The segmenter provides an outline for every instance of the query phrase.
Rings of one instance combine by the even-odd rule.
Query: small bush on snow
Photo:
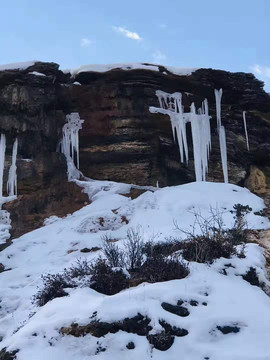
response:
[[[128,229],[125,242],[124,240],[124,248],[122,251],[117,244],[110,239],[109,235],[103,236],[103,252],[109,262],[110,266],[115,267],[121,267],[126,268],[130,271],[133,271],[141,266],[143,262],[145,250],[144,252],[144,245],[141,227],[139,226],[136,228],[132,228]]]
[[[43,306],[44,305],[49,301],[56,298],[66,296],[67,294],[64,290],[64,288],[69,288],[75,286],[69,281],[71,280],[67,280],[66,276],[61,274],[48,274],[46,275],[42,275],[43,286],[44,287],[39,290],[35,296],[34,295],[33,302],[35,303],[39,306]]]
[[[229,258],[233,255],[236,254],[236,250],[232,243],[228,241],[222,241],[218,239],[202,236],[198,236],[183,242],[182,242],[181,246],[182,250],[182,254],[184,258],[188,261],[194,261],[200,263],[213,263],[213,261],[220,257]]]
[[[90,264],[85,260],[78,260],[74,265],[69,268],[66,268],[62,274],[50,274],[42,275],[43,286],[33,298],[33,302],[40,306],[44,306],[47,302],[56,298],[68,295],[64,288],[85,287],[89,287],[97,291],[107,295],[112,295],[128,287],[129,281],[127,276],[122,269],[115,269],[110,266],[106,260],[102,259],[98,259],[95,263]]]
[[[92,267],[91,288],[101,293],[108,295],[112,295],[117,293],[129,286],[129,280],[125,273],[124,273],[122,269],[114,269],[110,267],[106,260],[102,259],[98,259],[98,260]]]
[[[167,281],[177,279],[182,279],[186,277],[189,273],[188,266],[181,261],[176,257],[171,257],[167,258],[161,255],[158,256],[148,257],[141,267],[138,270],[136,276],[140,277],[144,281],[150,282],[151,283]]]
[[[216,209],[210,209],[210,217],[207,218],[203,217],[199,211],[194,212],[195,221],[193,227],[193,231],[186,231],[179,228],[176,223],[176,228],[188,236],[186,240],[178,244],[178,248],[182,250],[183,257],[188,261],[193,261],[201,263],[212,263],[219,257],[229,258],[233,255],[237,255],[240,257],[244,257],[244,247],[239,254],[236,249],[236,245],[244,244],[246,241],[246,232],[245,232],[247,224],[245,218],[246,214],[252,210],[249,206],[244,206],[240,204],[236,204],[231,212],[234,214],[234,225],[232,229],[224,229],[223,217],[223,213]],[[195,235],[195,229],[200,228],[200,235]]]

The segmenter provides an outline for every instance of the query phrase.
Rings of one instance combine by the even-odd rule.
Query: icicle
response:
[[[208,168],[208,162],[211,146],[211,141],[210,118],[208,111],[208,103],[206,98],[197,114],[196,113],[195,105],[192,104],[190,113],[184,113],[184,108],[182,105],[182,94],[180,93],[168,94],[161,91],[157,91],[156,94],[162,107],[158,108],[150,107],[150,111],[154,113],[158,112],[169,115],[174,139],[175,141],[175,133],[178,140],[180,159],[183,163],[185,158],[187,164],[189,159],[187,139],[186,128],[186,123],[190,121],[191,125],[193,146],[195,172],[197,181],[205,181]],[[161,100],[166,98],[166,101]]]
[[[226,137],[225,130],[224,126],[221,126],[220,129],[220,134],[219,138],[220,142],[220,146],[222,162],[222,165],[224,177],[224,182],[227,183],[228,183],[228,177],[227,160],[227,154],[226,141]]]
[[[192,103],[191,108],[191,123],[192,137],[193,143],[194,161],[195,173],[196,177],[196,181],[202,181],[203,177],[202,175],[202,171],[201,142],[200,125],[198,120],[198,116],[196,116],[196,111],[194,103]]]
[[[7,184],[7,192],[9,195],[10,196],[17,195],[17,181],[16,168],[17,170],[16,163],[17,154],[18,144],[18,140],[17,138],[14,142],[13,146],[12,155],[12,163],[10,168],[9,173]]]
[[[228,179],[227,160],[227,156],[226,139],[225,130],[224,126],[221,125],[221,105],[222,89],[219,90],[215,89],[216,107],[217,124],[217,128],[219,136],[220,148],[221,154],[222,166],[224,178],[224,182],[228,184]]]
[[[1,134],[0,147],[0,198],[4,197],[3,196],[3,177],[4,167],[5,157],[6,143],[6,139],[5,134]]]
[[[247,129],[246,120],[246,111],[243,111],[243,117],[244,127],[246,139],[247,149],[249,152],[249,142]]]
[[[68,170],[68,175],[69,181],[80,172],[76,171],[79,169],[79,138],[78,134],[80,129],[82,128],[82,123],[85,121],[81,119],[78,113],[72,113],[66,116],[67,123],[63,127],[63,136],[61,144],[61,149],[62,153],[66,156],[67,160]],[[77,169],[74,162],[76,153],[76,161]]]
[[[219,90],[215,89],[216,106],[217,123],[217,126],[218,132],[221,126],[221,103],[222,91],[223,93],[222,88]]]

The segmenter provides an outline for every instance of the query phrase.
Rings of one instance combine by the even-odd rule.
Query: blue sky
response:
[[[62,68],[73,68],[85,64],[132,62],[151,62],[180,67],[209,67],[233,71],[253,72],[267,84],[267,90],[270,90],[270,0],[162,0],[55,0],[6,0],[1,2],[0,43],[0,64],[31,60],[53,61],[59,63]]]

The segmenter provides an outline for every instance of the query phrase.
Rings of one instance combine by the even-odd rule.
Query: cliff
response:
[[[263,83],[257,80],[252,74],[234,73],[210,69],[198,69],[187,75],[175,74],[174,70],[159,66],[145,66],[128,70],[118,67],[102,72],[91,68],[71,73],[60,71],[58,64],[37,62],[30,66],[22,69],[12,69],[0,71],[0,128],[7,138],[7,151],[4,184],[7,176],[7,168],[10,163],[12,142],[18,136],[17,172],[18,176],[18,199],[4,206],[10,213],[12,222],[12,236],[17,236],[42,225],[44,218],[53,215],[63,216],[80,208],[89,199],[75,184],[67,182],[65,157],[56,150],[62,135],[62,129],[66,115],[72,112],[79,112],[81,118],[85,120],[80,135],[80,169],[85,176],[96,179],[112,180],[140,185],[155,185],[158,180],[160,186],[180,184],[195,180],[190,129],[188,127],[188,141],[191,160],[188,166],[180,163],[178,146],[173,141],[171,126],[168,116],[149,113],[149,106],[158,106],[158,100],[155,94],[156,90],[162,90],[169,93],[182,92],[184,105],[187,109],[193,101],[198,108],[204,99],[208,98],[212,132],[212,148],[209,165],[208,181],[223,181],[219,142],[216,130],[216,115],[214,89],[223,88],[222,107],[222,121],[226,130],[228,159],[229,181],[235,184],[248,186],[251,190],[267,197],[270,187],[270,141],[270,97],[263,89]],[[246,110],[246,114],[250,148],[250,152],[247,149],[242,114]]]

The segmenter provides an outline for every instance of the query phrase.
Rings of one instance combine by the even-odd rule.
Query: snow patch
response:
[[[32,72],[27,73],[30,74],[37,76],[47,76],[44,74],[39,72],[34,71]]]
[[[38,61],[29,61],[25,62],[21,62],[13,63],[2,65],[0,65],[0,71],[11,70],[24,70],[31,66],[36,65],[34,64]]]

